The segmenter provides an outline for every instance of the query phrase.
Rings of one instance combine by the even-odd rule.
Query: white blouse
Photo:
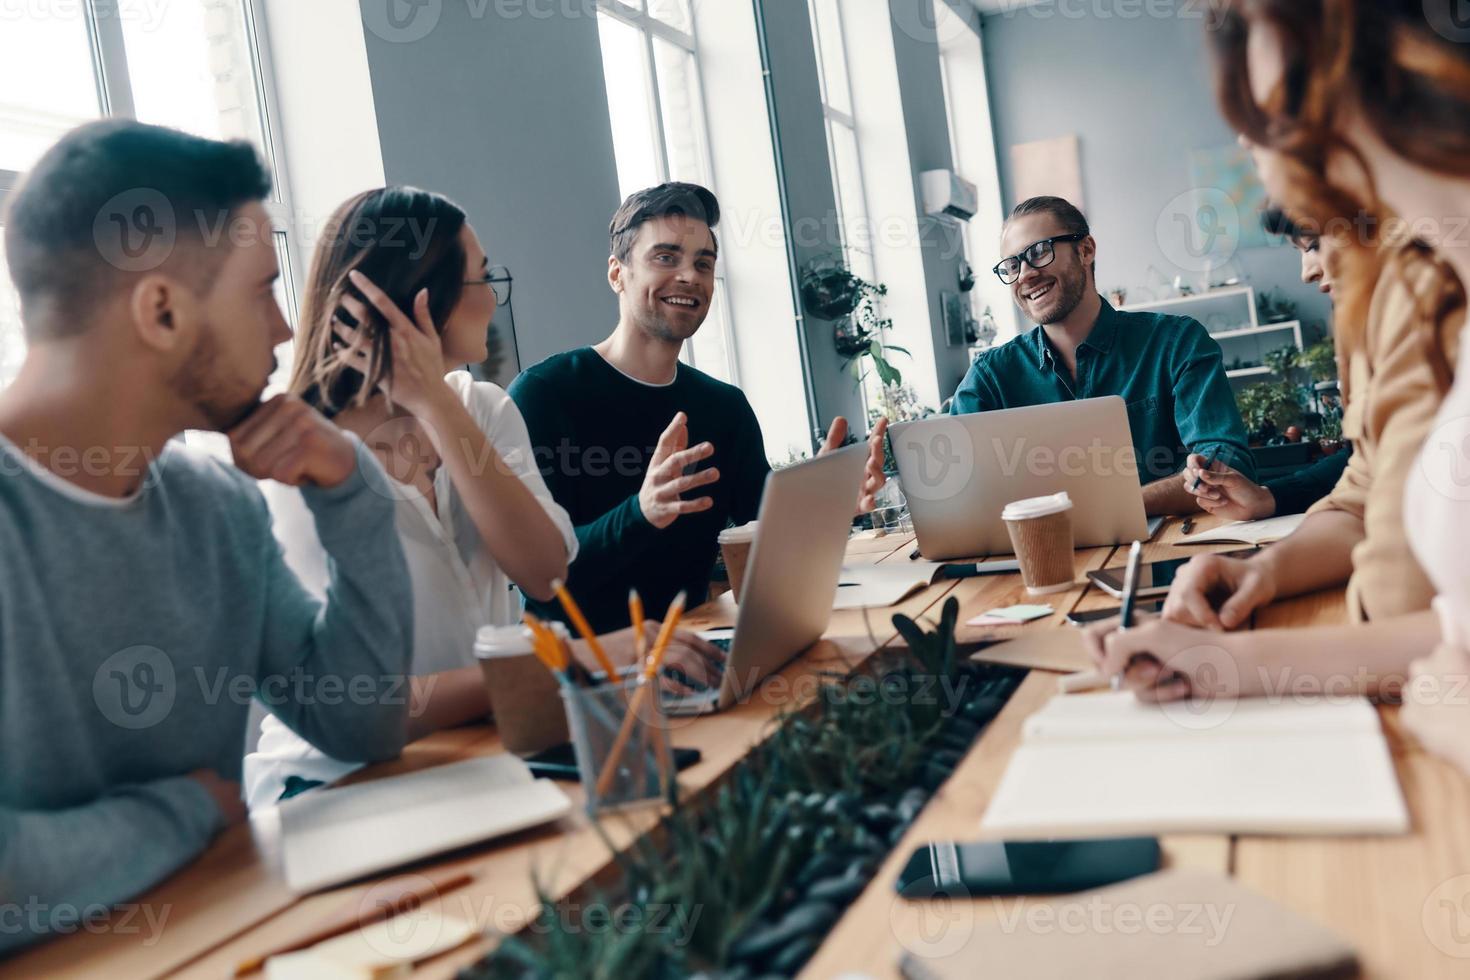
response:
[[[512,582],[490,556],[444,466],[440,467],[434,478],[435,509],[416,488],[389,480],[387,489],[396,499],[396,526],[411,579],[414,603],[413,675],[419,676],[476,665],[472,644],[479,627],[509,625],[519,621],[521,605]],[[569,515],[551,496],[536,464],[524,418],[506,392],[495,384],[475,381],[467,371],[456,371],[445,378],[507,466],[535,495],[563,536],[569,562],[576,558],[578,544]],[[358,767],[325,756],[271,715],[259,709],[260,739],[255,751],[246,756],[244,774],[247,799],[251,807],[274,805],[289,775],[332,782]],[[260,485],[271,509],[276,536],[283,549],[285,561],[309,591],[324,600],[328,583],[327,556],[316,534],[314,521],[298,490],[264,480]]]
[[[1416,557],[1438,594],[1433,607],[1438,611],[1445,641],[1470,636],[1470,343],[1461,342],[1454,384],[1445,398],[1425,440],[1405,489],[1405,519],[1407,536]]]

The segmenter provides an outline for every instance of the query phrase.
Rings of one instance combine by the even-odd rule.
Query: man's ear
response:
[[[622,282],[622,277],[623,269],[622,264],[615,255],[610,255],[608,261],[608,282],[611,289],[618,294],[622,294],[624,290],[624,286]]]
[[[143,276],[134,285],[129,296],[129,312],[133,328],[138,338],[146,347],[161,353],[174,352],[184,342],[181,327],[184,318],[181,314],[180,303],[185,300],[178,282],[167,276],[155,273]]]
[[[1095,262],[1097,249],[1095,239],[1090,234],[1077,243],[1078,256],[1083,268],[1087,270],[1089,275],[1092,275],[1092,267]]]

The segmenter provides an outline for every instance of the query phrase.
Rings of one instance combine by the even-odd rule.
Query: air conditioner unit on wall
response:
[[[949,170],[929,170],[921,173],[921,188],[926,215],[945,216],[966,221],[973,217],[978,208],[978,192],[975,185]]]

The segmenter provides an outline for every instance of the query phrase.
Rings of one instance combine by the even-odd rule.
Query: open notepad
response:
[[[1320,700],[1312,703],[1259,699],[1154,705],[1140,703],[1129,691],[1092,695],[1059,696],[1025,722],[1021,747],[1014,753],[981,826],[1012,839],[1169,833],[1318,834],[1402,833],[1408,829],[1408,815],[1374,708],[1363,698]]]
[[[833,608],[844,609],[890,606],[933,584],[944,567],[943,563],[917,560],[859,566],[843,566]]]
[[[1262,520],[1235,522],[1207,531],[1180,538],[1173,544],[1184,545],[1239,543],[1260,547],[1281,540],[1295,531],[1305,519],[1306,514],[1292,514]]]
[[[535,779],[521,759],[502,753],[340,788],[312,791],[279,804],[287,884],[295,892],[307,892],[335,885],[384,869],[558,819],[571,811],[570,799],[554,782]]]
[[[838,610],[890,606],[933,584],[942,577],[970,577],[976,575],[1001,575],[1018,573],[1018,565],[1014,559],[968,563],[934,562],[916,559],[905,561],[893,561],[869,565],[843,566],[833,608]]]

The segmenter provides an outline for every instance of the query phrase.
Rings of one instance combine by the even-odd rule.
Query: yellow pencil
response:
[[[597,660],[601,668],[607,675],[608,683],[616,683],[618,678],[617,671],[596,636],[589,623],[561,580],[557,579],[552,581],[552,587],[567,614]]]
[[[555,672],[565,671],[567,665],[561,645],[554,633],[550,630],[533,614],[526,612],[523,616],[523,620],[532,632],[533,649],[539,659]]]
[[[642,601],[636,589],[631,589],[629,595],[630,620],[634,633],[634,646],[637,663],[642,666],[647,652],[645,634],[645,616]]]
[[[645,677],[651,680],[656,676],[661,662],[683,613],[687,598],[686,592],[680,591],[670,604],[653,649],[645,666]]]
[[[618,767],[618,760],[626,748],[636,718],[655,680],[662,660],[666,653],[676,626],[682,615],[687,598],[686,593],[681,591],[671,603],[653,649],[644,668],[644,683],[640,685],[628,705],[628,709],[596,784],[596,792],[599,797],[606,794]]]

